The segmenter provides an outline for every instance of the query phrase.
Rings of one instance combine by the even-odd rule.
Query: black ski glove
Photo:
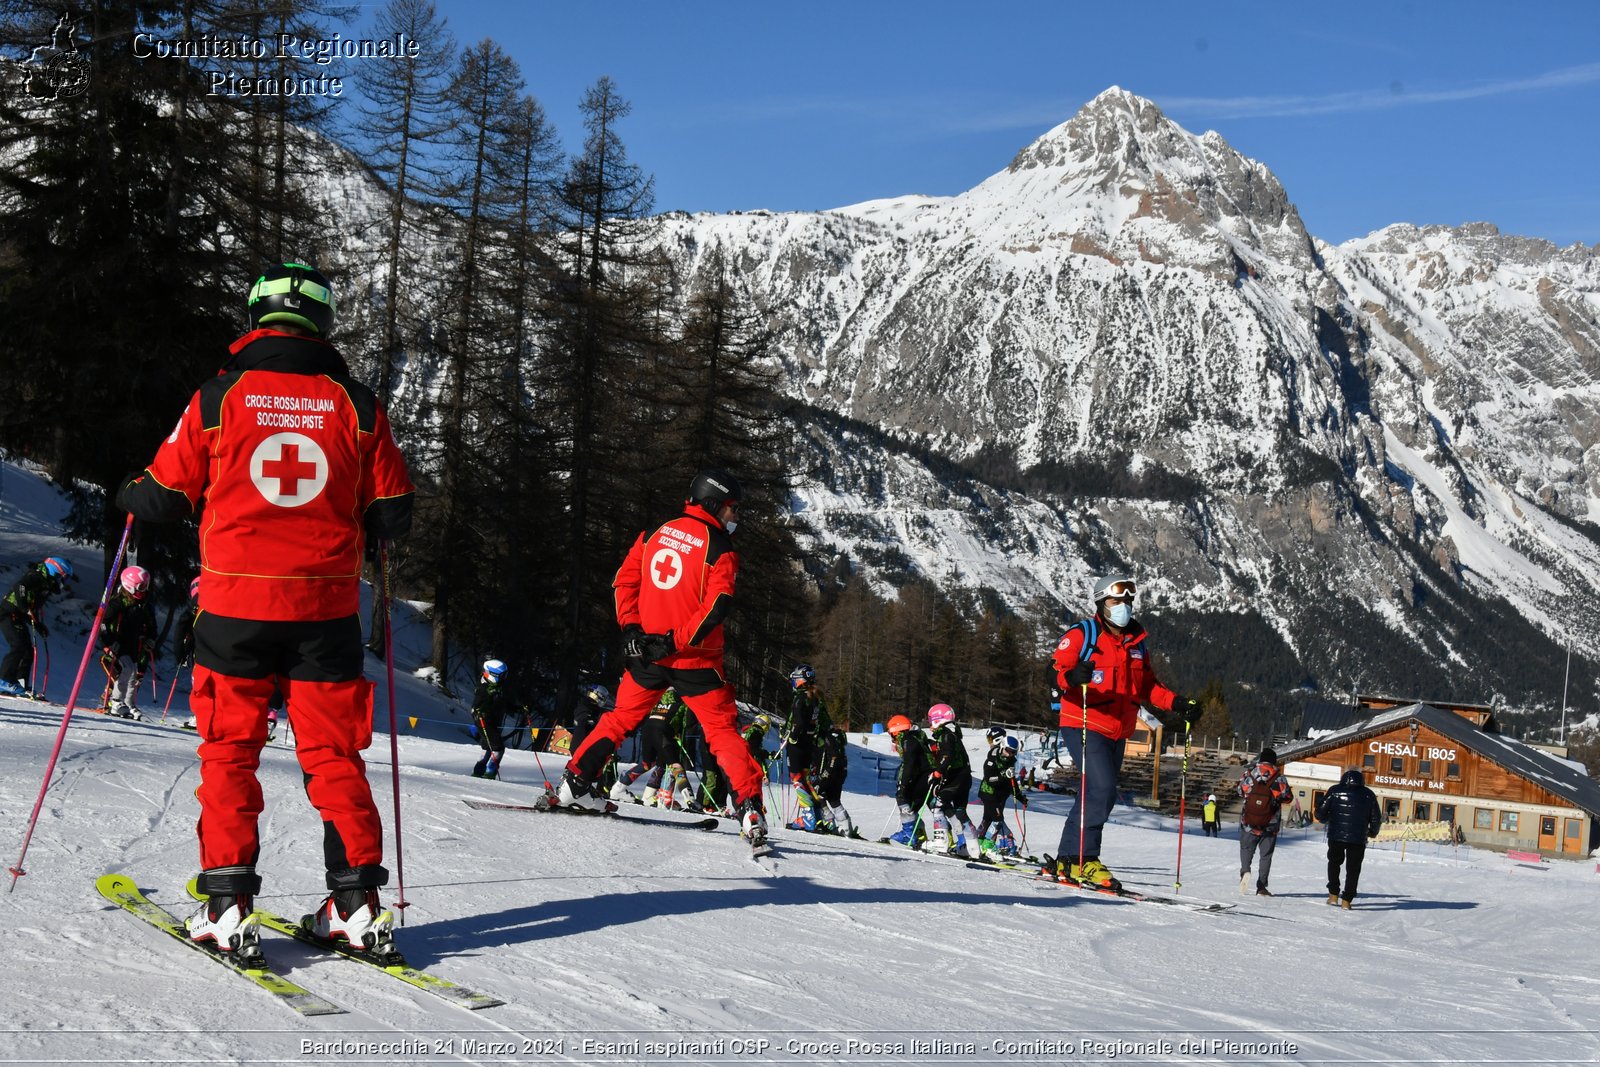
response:
[[[1080,659],[1078,663],[1065,674],[1066,680],[1072,688],[1081,688],[1091,682],[1093,675],[1093,669],[1091,661],[1087,659]]]
[[[629,624],[622,629],[622,648],[623,656],[628,659],[645,659],[645,640],[647,635],[642,626],[638,624]]]
[[[1182,729],[1187,731],[1190,727],[1202,714],[1202,708],[1199,702],[1191,698],[1181,696],[1174,698],[1170,720],[1173,729]]]

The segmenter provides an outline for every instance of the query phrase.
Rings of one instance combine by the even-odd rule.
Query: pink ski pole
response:
[[[6,892],[13,891],[19,877],[26,873],[23,864],[46,793],[60,753],[94,644],[94,636],[98,631],[132,530],[134,516],[130,513],[127,518],[121,540],[111,567],[95,618],[89,629],[89,635],[77,675],[69,696],[39,794],[31,814],[20,853],[15,864],[7,870],[13,876]]]
[[[404,923],[404,910],[408,905],[404,891],[403,856],[398,746],[398,735],[392,642],[392,619],[387,540],[379,543],[378,559],[381,576],[381,593],[383,601],[385,658],[388,698],[395,835],[396,868],[398,892],[398,901],[395,906],[400,913],[402,927]]]
[[[180,665],[175,671],[169,690],[169,694],[165,703],[160,721],[164,723],[172,702],[181,667]]]

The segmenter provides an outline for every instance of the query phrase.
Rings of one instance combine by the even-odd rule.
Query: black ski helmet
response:
[[[690,485],[687,502],[700,506],[713,515],[726,504],[738,504],[742,497],[742,490],[737,480],[723,469],[705,469],[696,474]]]
[[[336,306],[330,283],[319,271],[307,265],[292,262],[269,268],[252,286],[247,303],[249,322],[252,329],[279,323],[297,326],[325,338],[334,325]]]

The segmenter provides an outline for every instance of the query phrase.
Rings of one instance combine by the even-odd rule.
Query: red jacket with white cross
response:
[[[731,609],[739,559],[728,533],[711,513],[697,505],[686,504],[684,514],[638,537],[613,580],[617,621],[623,628],[635,623],[649,633],[673,633],[677,651],[659,662],[664,667],[686,669],[710,667],[719,669],[723,666],[724,638],[722,622]]]
[[[369,389],[352,379],[338,350],[318,339],[263,329],[244,335],[229,348],[233,357],[216,378],[202,384],[145,472],[131,480],[118,495],[119,505],[145,521],[172,521],[200,511],[201,610],[225,616],[266,621],[323,621],[357,614],[365,535],[387,540],[409,530],[413,489],[384,412]]]

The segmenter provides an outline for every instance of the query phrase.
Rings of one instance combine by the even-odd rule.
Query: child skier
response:
[[[848,771],[847,739],[841,730],[831,725],[823,737],[818,757],[814,780],[822,806],[825,821],[819,821],[818,829],[849,837],[858,837],[849,814],[841,802],[842,790]]]
[[[156,630],[154,616],[145,601],[148,594],[150,579],[147,571],[138,565],[124,568],[119,578],[119,590],[108,601],[100,627],[101,664],[108,678],[101,705],[101,712],[129,719],[141,719],[136,709],[138,688],[148,668]]]
[[[49,636],[43,620],[43,610],[49,595],[63,591],[65,581],[75,578],[70,564],[63,557],[53,556],[34,566],[29,566],[0,603],[0,634],[8,643],[8,650],[0,666],[0,693],[15,696],[35,696],[27,684],[33,663],[34,649],[29,627],[43,637]]]
[[[499,766],[503,758],[505,749],[504,720],[507,713],[515,710],[510,690],[502,683],[508,668],[502,660],[490,658],[483,663],[480,680],[475,690],[471,712],[478,742],[485,752],[472,769],[472,777],[497,779]]]
[[[954,710],[943,703],[931,706],[928,713],[930,728],[929,742],[932,755],[932,772],[934,798],[930,803],[932,829],[928,846],[930,851],[954,854],[965,851],[969,858],[979,858],[979,837],[966,811],[972,783],[971,764]]]
[[[1021,746],[1017,739],[1006,735],[1003,729],[994,726],[987,735],[991,746],[983,767],[979,790],[983,805],[982,819],[978,832],[982,857],[992,860],[1017,855],[1017,846],[1005,823],[1004,810],[1008,798],[1014,797],[1022,808],[1027,808],[1028,800],[1017,779],[1016,765]]]
[[[821,743],[831,725],[820,691],[816,686],[814,669],[809,664],[801,664],[790,673],[790,681],[792,692],[791,709],[783,731],[784,749],[797,802],[796,818],[789,824],[791,829],[816,830],[816,785],[814,779],[814,771]]]
[[[896,784],[896,794],[902,826],[889,840],[915,848],[927,835],[921,824],[920,810],[933,800],[930,785],[932,768],[927,738],[906,715],[895,715],[888,720],[887,728],[901,761]]]

